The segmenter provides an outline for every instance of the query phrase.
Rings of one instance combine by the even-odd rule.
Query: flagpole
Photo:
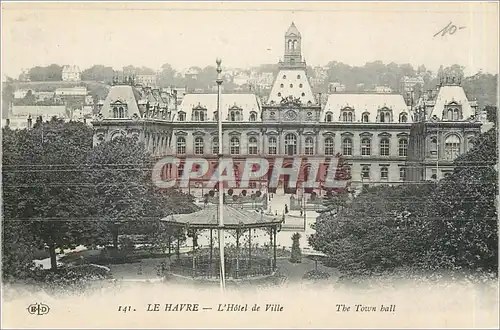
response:
[[[223,81],[221,75],[222,70],[221,67],[221,59],[216,59],[217,69],[217,77],[216,81],[217,85],[217,110],[218,132],[218,176],[219,180],[218,185],[218,195],[219,199],[218,206],[218,224],[219,228],[218,232],[219,236],[220,269],[220,288],[223,293],[225,289],[225,269],[224,246],[224,226],[223,211],[224,199],[223,193],[224,187],[222,179],[221,181],[222,173],[221,164],[223,156],[223,143],[222,120],[221,103],[220,105],[221,93],[221,86]]]

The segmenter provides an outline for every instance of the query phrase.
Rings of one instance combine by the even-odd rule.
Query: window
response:
[[[400,139],[399,142],[398,148],[399,152],[399,156],[404,157],[408,156],[407,155],[408,141],[407,139]]]
[[[258,142],[256,137],[250,137],[249,140],[248,149],[248,153],[251,155],[257,155],[258,151]]]
[[[380,170],[380,175],[381,179],[386,179],[384,180],[388,179],[388,167],[386,166],[382,166]]]
[[[399,118],[399,122],[402,123],[406,123],[407,121],[407,114],[405,113],[401,113]]]
[[[293,84],[290,84],[290,88],[293,88]]]
[[[218,113],[216,110],[214,113],[214,120],[217,121],[218,121]]]
[[[386,118],[385,119],[385,114],[386,113],[382,112],[380,114],[380,122],[384,123]]]
[[[257,119],[257,113],[253,112],[251,112],[250,116],[250,120],[251,122],[255,122]]]
[[[232,137],[230,140],[230,154],[235,155],[239,154],[240,152],[240,141],[238,137]]]
[[[290,133],[285,136],[285,153],[288,155],[295,155],[297,152],[297,139],[295,135]]]
[[[287,76],[285,75],[283,75],[283,79],[286,79]]]
[[[196,137],[195,140],[195,154],[200,155],[204,153],[204,141],[202,137]]]
[[[214,137],[212,140],[212,153],[216,155],[217,154],[219,153],[219,144],[218,137]]]
[[[179,112],[178,119],[180,121],[185,121],[185,113],[183,112]]]
[[[302,88],[303,86],[303,84],[299,84],[299,88]]]
[[[437,138],[438,137],[434,136],[430,138],[430,149],[431,153],[437,153]]]
[[[178,137],[177,140],[177,154],[185,154],[186,152],[186,141],[184,137]]]
[[[277,141],[275,137],[269,137],[268,142],[268,153],[271,154],[277,154]]]
[[[353,113],[350,111],[343,111],[342,114],[342,120],[345,122],[352,122],[353,120]]]
[[[448,136],[445,140],[445,157],[450,160],[452,160],[456,158],[460,153],[460,138],[456,135],[453,134]]]
[[[361,141],[361,155],[366,156],[372,155],[371,154],[371,140],[368,138],[363,138]]]
[[[389,145],[389,139],[385,138],[384,138],[380,140],[380,155],[383,156],[389,156],[390,152]]]
[[[305,93],[301,93],[301,96],[304,97],[305,97]]]
[[[403,180],[403,182],[406,178],[406,168],[404,167],[400,167],[399,172],[400,180]]]
[[[352,140],[349,138],[345,138],[343,141],[343,155],[346,156],[352,156]]]
[[[367,122],[365,123],[369,122],[369,114],[367,113],[363,113],[362,118],[362,122]]]
[[[474,147],[474,138],[472,137],[470,137],[467,142],[467,149],[470,150]]]
[[[334,155],[334,141],[332,137],[327,137],[324,142],[325,155],[332,156]]]
[[[280,84],[280,87],[283,88],[284,88],[284,84]]]
[[[460,117],[459,109],[455,108],[453,111],[453,120],[457,121],[461,118]]]
[[[204,121],[205,119],[205,115],[204,111],[196,110],[195,112],[194,110],[193,116],[193,120],[196,121]]]
[[[299,75],[297,75],[297,79],[301,79],[301,76]]]
[[[278,97],[281,97],[281,92],[278,92],[277,96],[278,94]]]
[[[314,141],[312,137],[306,137],[305,142],[305,155],[314,155]]]
[[[118,111],[117,107],[113,107],[113,116],[114,118],[118,118]]]
[[[362,174],[362,179],[369,179],[370,177],[370,167],[365,165],[365,166],[362,167],[361,176]]]
[[[332,117],[333,117],[331,113],[327,113],[326,116],[325,121],[328,122],[332,122]]]

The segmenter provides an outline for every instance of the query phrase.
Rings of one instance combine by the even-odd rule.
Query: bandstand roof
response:
[[[269,227],[281,224],[283,219],[282,215],[274,216],[276,215],[262,214],[259,212],[241,209],[225,204],[223,206],[224,228],[228,229],[249,228]],[[188,225],[192,228],[209,229],[214,229],[218,228],[218,205],[214,204],[209,204],[203,210],[188,214],[178,214],[169,216],[160,220],[165,223],[183,226]]]

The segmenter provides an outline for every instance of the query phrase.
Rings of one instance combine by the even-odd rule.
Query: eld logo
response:
[[[35,315],[44,315],[49,313],[50,309],[46,304],[40,303],[37,303],[29,305],[27,309],[30,314]]]

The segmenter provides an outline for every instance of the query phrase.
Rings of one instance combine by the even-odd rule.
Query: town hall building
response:
[[[112,87],[94,123],[94,144],[123,135],[135,137],[145,143],[154,158],[170,155],[183,159],[190,157],[204,157],[213,169],[217,166],[219,149],[233,159],[236,178],[240,177],[244,162],[249,156],[266,158],[270,165],[269,174],[251,183],[253,189],[267,191],[275,158],[285,158],[284,167],[292,166],[296,158],[302,158],[297,186],[308,179],[308,174],[317,172],[317,181],[325,181],[331,157],[341,154],[347,162],[352,186],[380,184],[399,184],[442,177],[451,170],[451,159],[470,148],[474,137],[480,133],[481,119],[476,104],[468,101],[458,80],[446,79],[436,89],[416,102],[412,109],[407,105],[402,95],[393,93],[360,93],[338,92],[329,94],[325,105],[320,103],[321,96],[313,93],[306,70],[306,63],[302,53],[302,36],[293,22],[284,36],[284,57],[279,63],[279,70],[267,99],[261,101],[256,94],[222,93],[220,101],[223,124],[223,142],[218,141],[217,126],[217,93],[198,93],[186,94],[179,106],[175,92],[166,92],[137,85],[132,77],[124,82],[117,82]],[[210,179],[208,175],[187,187],[192,191],[214,189],[205,185]],[[280,179],[279,191],[295,193],[297,189],[288,186],[287,175]],[[179,168],[167,167],[164,174],[173,177],[182,175],[184,169],[182,163]],[[314,192],[323,195],[324,189],[319,187]],[[442,166],[434,166],[441,158]]]

